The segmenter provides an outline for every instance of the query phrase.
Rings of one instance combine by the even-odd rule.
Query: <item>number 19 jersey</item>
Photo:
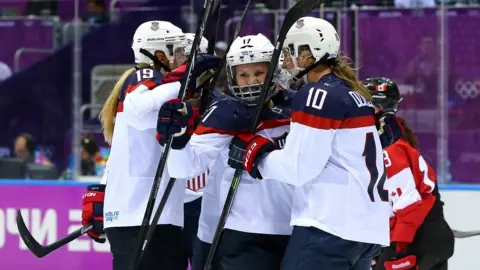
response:
[[[332,74],[322,76],[319,82],[302,87],[294,97],[292,119],[290,131],[283,149],[271,152],[259,165],[260,172],[264,178],[275,179],[295,186],[291,220],[291,226],[314,227],[347,240],[374,244],[389,245],[389,214],[388,193],[382,189],[386,178],[381,145],[375,125],[372,104],[350,88],[344,81]]]

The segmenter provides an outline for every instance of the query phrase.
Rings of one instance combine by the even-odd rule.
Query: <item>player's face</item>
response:
[[[245,86],[249,85],[260,84],[264,82],[266,75],[268,71],[268,63],[252,63],[250,64],[244,64],[235,66],[235,76],[236,82],[238,86]]]
[[[155,58],[156,56],[158,60],[162,63],[168,67],[170,67],[170,62],[168,58],[164,52],[162,51],[156,51],[155,54]]]
[[[298,67],[301,68],[306,68],[313,64],[312,60],[313,60],[312,54],[308,48],[308,47],[306,48],[301,48],[301,50],[298,58],[297,59]]]

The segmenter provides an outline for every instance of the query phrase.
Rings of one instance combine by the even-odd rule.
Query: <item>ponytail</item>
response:
[[[131,73],[135,71],[135,68],[131,68],[123,73],[113,88],[102,109],[100,113],[99,118],[102,124],[102,127],[105,140],[107,142],[111,145],[113,135],[114,125],[117,109],[120,92],[125,81]]]
[[[366,100],[371,101],[371,94],[359,80],[357,80],[354,69],[350,67],[348,58],[342,57],[329,60],[329,65],[335,75],[345,81],[352,90],[363,96]]]
[[[397,117],[398,120],[402,126],[404,130],[403,136],[402,139],[403,139],[409,143],[412,147],[417,148],[418,143],[418,139],[417,138],[414,134],[411,128],[404,119],[398,116]]]

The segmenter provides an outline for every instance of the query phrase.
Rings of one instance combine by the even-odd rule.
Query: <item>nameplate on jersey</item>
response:
[[[188,189],[194,192],[198,192],[202,190],[206,185],[206,180],[207,182],[206,176],[207,178],[207,173],[203,173],[203,174],[191,179],[188,179],[186,184]]]
[[[363,106],[373,107],[373,105],[370,101],[366,100],[363,96],[356,92],[352,91],[350,91],[349,94],[353,99],[359,108],[360,107],[365,107]]]

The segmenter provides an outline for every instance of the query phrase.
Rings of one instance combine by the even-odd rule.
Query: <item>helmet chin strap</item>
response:
[[[152,60],[155,65],[160,67],[167,72],[170,72],[171,70],[170,68],[160,61],[148,51],[142,48],[139,51],[147,57]],[[138,65],[136,68],[138,69]]]

